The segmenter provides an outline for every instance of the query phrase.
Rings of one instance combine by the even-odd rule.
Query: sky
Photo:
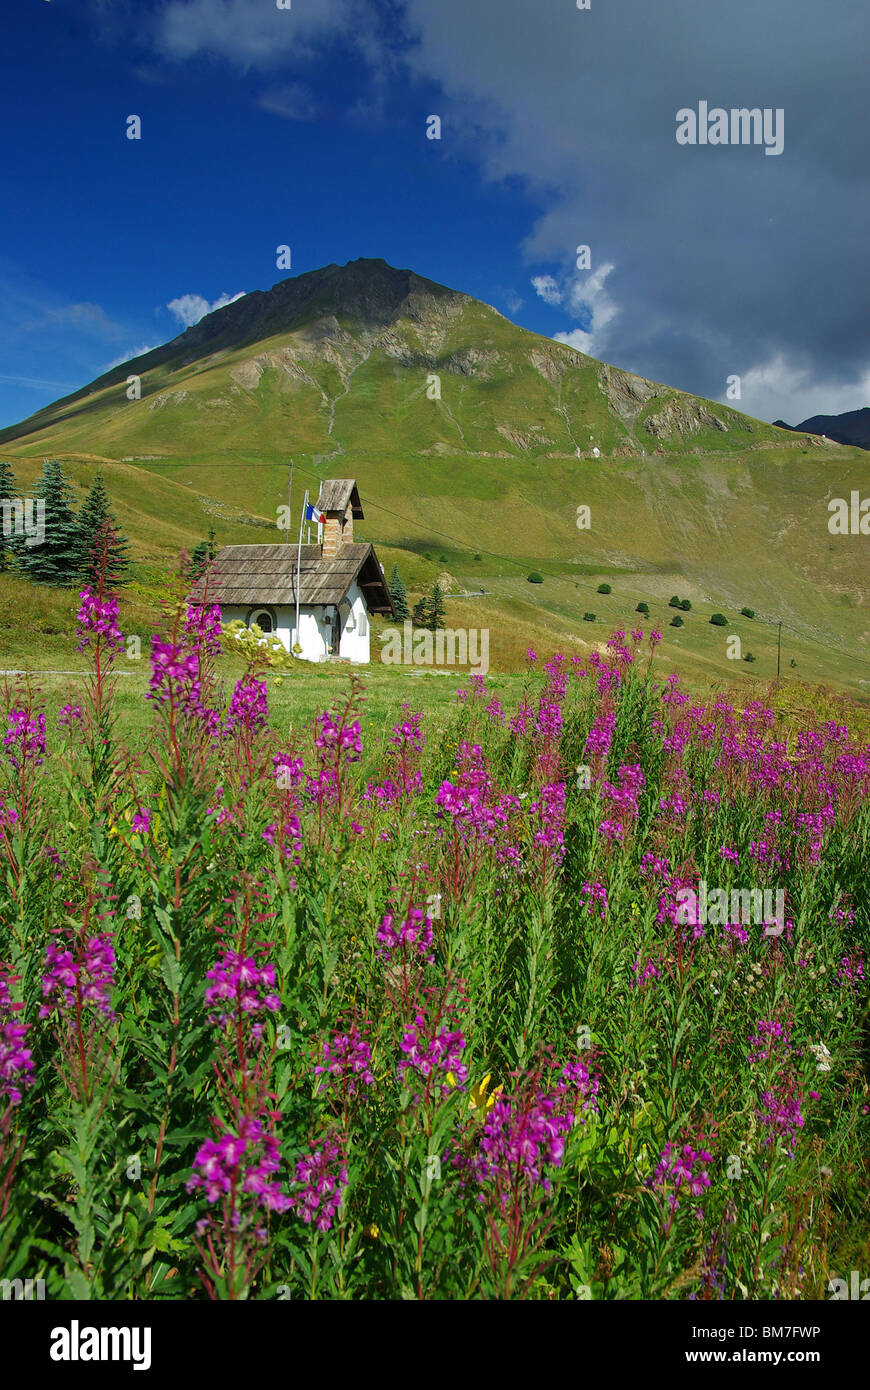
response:
[[[0,426],[10,425],[97,377],[110,366],[167,341],[230,298],[326,264],[376,256],[484,300],[515,322],[634,372],[772,421],[870,407],[870,313],[866,248],[870,211],[870,94],[866,0],[664,0],[486,0],[14,0],[0,14],[2,157],[0,161]],[[782,142],[739,143],[679,143],[676,133],[705,108],[768,110]],[[278,246],[290,246],[291,269],[277,268]]]

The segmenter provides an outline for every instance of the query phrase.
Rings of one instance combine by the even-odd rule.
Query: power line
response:
[[[846,658],[849,662],[870,666],[870,659],[857,656],[841,647],[837,647],[805,634],[799,628],[778,619],[755,618],[751,620],[770,626],[784,627],[805,642]],[[411,519],[379,503],[369,502],[366,507],[370,510],[376,510],[416,530],[423,531],[424,527],[419,521]],[[522,562],[482,547],[476,552],[521,571],[526,567]],[[448,541],[462,552],[469,548],[456,537],[427,524],[425,530],[428,534]],[[296,466],[297,471],[321,482],[320,474],[314,470]],[[247,467],[260,466],[275,468],[276,464],[251,460],[243,465]],[[595,593],[599,597],[610,597],[598,595],[594,586],[574,580],[575,586]],[[181,466],[193,467],[204,466],[166,459],[165,463],[177,463]],[[641,593],[624,590],[627,595],[647,601]],[[652,604],[667,609],[669,605],[653,599]],[[228,462],[222,466],[237,466]],[[154,460],[156,464],[165,460]]]

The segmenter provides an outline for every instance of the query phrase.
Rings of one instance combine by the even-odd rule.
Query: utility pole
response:
[[[777,682],[780,678],[781,641],[782,621],[778,621],[778,635],[777,658]]]
[[[291,456],[288,479],[287,505],[288,511],[288,525],[285,534],[285,543],[289,543],[290,528],[289,523],[289,519],[292,515],[291,504],[291,495],[293,464],[293,460]]]

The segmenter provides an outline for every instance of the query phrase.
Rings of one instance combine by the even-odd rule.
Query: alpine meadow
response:
[[[600,1304],[621,1304],[602,1326],[629,1368],[694,1359],[817,1361],[831,1374],[851,1303],[870,1299],[870,893],[869,454],[860,431],[870,386],[855,164],[824,144],[785,60],[771,0],[717,19],[595,6],[355,0],[310,4],[168,0],[65,18],[57,1],[7,28],[11,219],[0,269],[7,317],[0,394],[0,1302],[52,1303],[35,1361],[127,1361],[137,1370],[241,1368],[249,1314],[181,1326],[221,1302],[273,1304],[275,1346],[297,1330],[287,1303],[520,1302],[570,1306],[571,1332]],[[837,3],[829,26],[799,0],[789,58],[799,76],[842,59],[836,106],[853,117],[867,98],[851,6]],[[25,120],[13,140],[15,96],[57,129],[57,151]],[[801,253],[826,242],[824,295]],[[51,261],[41,225],[63,223],[64,253]],[[706,1337],[734,1340],[720,1353],[689,1350]],[[801,202],[807,168],[825,196]]]

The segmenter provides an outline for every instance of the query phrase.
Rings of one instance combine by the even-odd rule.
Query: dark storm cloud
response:
[[[475,160],[485,178],[519,177],[544,209],[522,247],[529,273],[517,291],[532,294],[531,279],[550,274],[558,281],[567,339],[622,366],[721,399],[729,374],[743,376],[742,408],[768,418],[850,409],[870,402],[870,341],[867,330],[866,230],[870,219],[868,28],[864,0],[740,0],[714,5],[693,0],[592,0],[590,10],[578,10],[573,0],[412,0],[361,5],[355,0],[331,0],[292,12],[301,29],[276,27],[259,0],[227,0],[216,8],[203,0],[175,0],[164,11],[163,43],[185,57],[202,48],[254,65],[266,50],[273,70],[276,34],[289,59],[326,34],[363,42],[372,69],[401,64],[443,88],[444,136]],[[712,107],[783,109],[783,153],[766,155],[764,145],[678,145],[676,113],[702,101]],[[581,242],[592,249],[592,272],[576,271],[573,253]]]
[[[443,85],[454,121],[473,117],[481,164],[490,174],[522,176],[543,193],[547,210],[530,232],[524,250],[538,271],[563,263],[565,296],[580,301],[588,275],[574,270],[574,248],[589,243],[593,268],[612,263],[606,283],[610,317],[599,334],[592,319],[592,350],[618,363],[706,395],[723,397],[728,374],[743,375],[743,408],[765,415],[869,403],[870,345],[867,327],[866,229],[870,218],[868,24],[862,3],[821,5],[803,0],[742,0],[714,7],[691,0],[656,5],[648,0],[593,0],[589,12],[563,0],[477,0],[408,0],[407,23],[415,41],[409,61]],[[712,107],[758,107],[784,111],[784,152],[767,156],[763,146],[678,146],[675,113],[704,100]]]

